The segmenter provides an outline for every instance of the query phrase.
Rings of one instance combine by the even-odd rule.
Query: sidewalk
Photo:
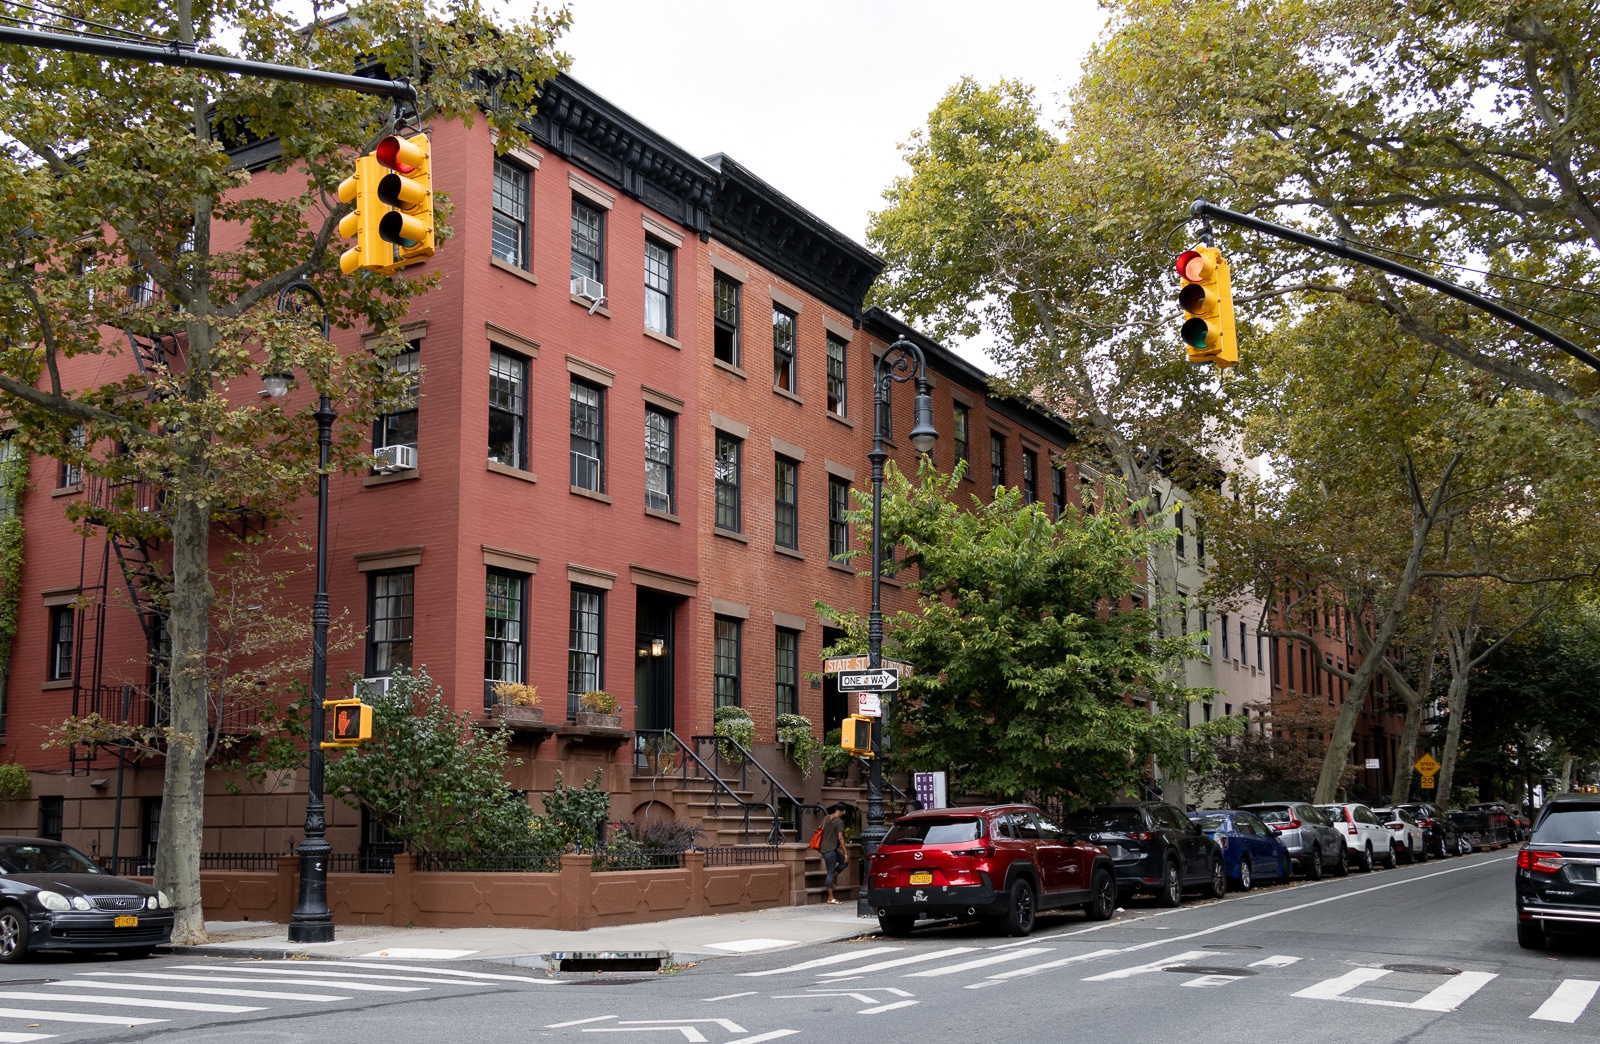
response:
[[[534,968],[549,968],[549,954],[602,953],[670,954],[673,964],[684,965],[714,957],[778,950],[800,945],[842,940],[878,930],[875,918],[856,918],[853,900],[837,906],[821,904],[679,919],[574,932],[507,928],[397,928],[386,926],[338,926],[333,944],[289,944],[286,925],[269,922],[206,922],[213,941],[203,946],[165,947],[158,951],[189,955],[276,958],[291,956],[441,960],[482,959]]]

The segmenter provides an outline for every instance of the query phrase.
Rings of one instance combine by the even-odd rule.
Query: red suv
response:
[[[1114,866],[1105,848],[1087,843],[1049,821],[1035,808],[1022,804],[918,811],[898,818],[869,865],[869,901],[886,935],[908,935],[919,916],[979,917],[1010,935],[1027,936],[1032,930],[1037,910],[1080,906],[1090,920],[1107,920],[1115,910],[1117,895]]]

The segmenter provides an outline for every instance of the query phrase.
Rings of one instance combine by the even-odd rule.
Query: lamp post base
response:
[[[292,943],[326,943],[335,941],[335,932],[331,910],[327,903],[327,882],[326,873],[331,847],[322,837],[304,840],[299,847],[300,863],[300,879],[297,903],[288,927],[288,941]]]

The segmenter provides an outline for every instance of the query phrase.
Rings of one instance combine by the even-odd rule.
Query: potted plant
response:
[[[754,743],[754,724],[748,712],[742,707],[735,705],[727,705],[715,709],[713,734],[720,737],[727,737],[747,749]],[[720,757],[731,765],[739,765],[744,757],[733,743],[719,742],[717,746]]]
[[[537,687],[513,682],[501,682],[492,687],[498,701],[491,709],[491,714],[507,725],[531,725],[542,724],[543,719]]]
[[[579,709],[576,716],[577,725],[592,728],[621,729],[621,716],[618,712],[616,698],[611,694],[603,690],[593,690],[582,693],[579,699]]]
[[[812,770],[811,756],[821,745],[814,737],[812,723],[809,718],[796,714],[781,714],[776,717],[775,730],[777,742],[783,747],[788,757],[798,767],[802,778],[808,778]]]

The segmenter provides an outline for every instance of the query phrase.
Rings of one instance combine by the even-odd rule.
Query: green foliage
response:
[[[613,714],[617,712],[617,701],[614,695],[604,690],[592,690],[581,694],[579,700],[579,708],[586,712],[601,714]]]
[[[821,750],[821,763],[826,774],[839,775],[847,773],[854,756],[842,748],[842,728],[834,728],[826,733]]]
[[[727,705],[715,709],[713,735],[728,738],[748,750],[754,744],[754,723],[747,711],[736,705]],[[743,755],[733,743],[718,742],[718,751],[723,760],[734,766],[743,762]]]
[[[799,769],[803,778],[809,778],[812,770],[811,757],[820,746],[813,733],[813,724],[809,718],[796,714],[781,714],[776,717],[775,730],[777,743],[788,746],[788,756]]]
[[[1003,489],[992,504],[957,505],[957,482],[925,463],[915,486],[894,468],[886,476],[883,523],[919,570],[917,610],[897,613],[884,623],[889,654],[916,665],[916,675],[904,681],[889,720],[893,768],[949,770],[963,789],[1001,798],[1040,797],[1081,804],[1110,800],[1135,781],[1153,756],[1167,764],[1188,750],[1200,768],[1213,758],[1209,739],[1236,727],[1226,720],[1186,729],[1186,702],[1202,695],[1170,680],[1187,641],[1157,637],[1148,612],[1115,608],[1136,589],[1137,571],[1156,537],[1113,512],[1084,516],[1073,510],[1056,522],[1038,505],[1024,505],[1019,491]],[[819,605],[833,617],[848,615]]]
[[[24,532],[22,508],[27,486],[28,454],[16,449],[12,439],[0,440],[0,701],[4,700],[8,684],[7,678],[10,654],[16,632],[21,591],[20,580],[23,564],[23,544]]]
[[[26,769],[14,762],[0,763],[0,801],[21,801],[31,797],[31,778]]]
[[[531,843],[534,850],[553,852],[594,849],[609,814],[610,796],[601,786],[602,772],[597,769],[594,777],[577,788],[565,786],[558,771],[553,790],[543,796],[544,813],[533,817],[531,827]]]
[[[366,694],[374,709],[373,738],[361,747],[344,752],[328,765],[326,780],[330,794],[366,808],[383,821],[393,836],[424,852],[469,852],[490,853],[525,851],[531,846],[530,811],[525,801],[505,785],[505,769],[521,762],[508,759],[509,731],[475,728],[468,713],[455,714],[444,704],[443,693],[421,667],[414,673],[398,668],[387,692]]]

